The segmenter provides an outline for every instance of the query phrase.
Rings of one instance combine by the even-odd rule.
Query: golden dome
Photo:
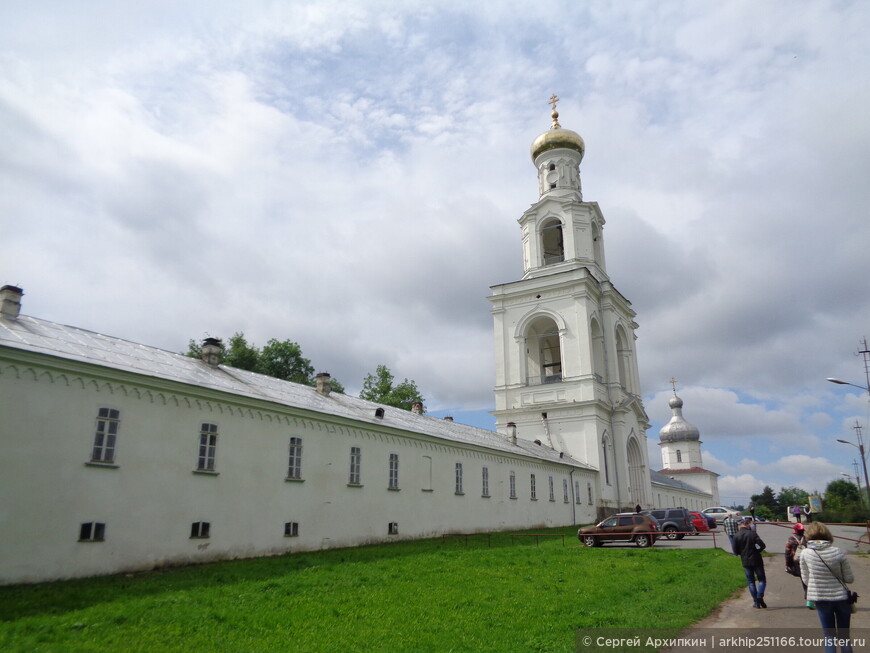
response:
[[[580,153],[581,160],[585,152],[585,143],[581,136],[573,131],[558,127],[554,127],[536,138],[530,148],[531,156],[533,161],[542,153],[554,149],[560,148],[571,149]]]

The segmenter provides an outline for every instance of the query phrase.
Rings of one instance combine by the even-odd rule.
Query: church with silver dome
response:
[[[668,402],[672,412],[671,420],[660,430],[659,435],[663,467],[658,474],[672,479],[676,479],[689,484],[712,496],[715,505],[719,505],[718,474],[704,468],[702,459],[700,433],[697,427],[685,420],[682,413],[683,401],[674,391],[674,395]]]

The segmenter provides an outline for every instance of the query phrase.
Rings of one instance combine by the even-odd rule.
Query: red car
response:
[[[692,522],[697,532],[706,532],[710,531],[707,519],[704,516],[697,512],[690,512],[690,516],[692,517]]]

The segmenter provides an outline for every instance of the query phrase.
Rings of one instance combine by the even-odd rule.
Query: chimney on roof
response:
[[[508,436],[509,441],[513,444],[517,444],[517,425],[513,422],[508,422],[506,426],[507,426]]]
[[[451,416],[445,416],[443,419],[446,421],[453,422],[454,420],[455,419]]]
[[[416,401],[412,403],[411,412],[419,415],[423,414],[423,409],[424,407],[422,402]]]
[[[222,344],[220,340],[216,338],[209,337],[209,338],[204,339],[201,348],[201,359],[211,367],[218,367],[221,361],[222,355]]]
[[[7,318],[16,318],[20,315],[21,299],[24,293],[22,289],[16,286],[8,285],[4,285],[0,290],[0,316]]]
[[[324,396],[329,396],[331,389],[331,375],[327,372],[322,372],[317,374],[315,378],[316,384],[316,392]]]

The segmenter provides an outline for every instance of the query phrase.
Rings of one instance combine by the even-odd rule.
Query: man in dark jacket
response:
[[[740,525],[737,533],[734,538],[734,553],[740,556],[750,593],[753,599],[754,608],[768,608],[763,598],[766,586],[766,577],[761,552],[767,547],[758,535],[756,531],[752,530],[748,522],[744,521]]]

